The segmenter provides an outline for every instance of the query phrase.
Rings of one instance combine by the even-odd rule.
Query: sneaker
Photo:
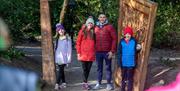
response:
[[[63,83],[58,87],[62,88],[66,88],[67,87],[66,83]]]
[[[92,88],[88,83],[87,86],[88,90],[92,89]]]
[[[83,88],[85,90],[90,90],[91,88],[90,84],[89,86],[88,83],[83,83],[82,89]]]
[[[58,90],[59,89],[59,85],[57,84],[55,84],[55,88],[53,89]]]
[[[94,87],[93,89],[96,90],[101,88],[99,83],[97,83]]]
[[[109,90],[113,90],[113,86],[111,84],[107,84],[107,85],[106,89]]]

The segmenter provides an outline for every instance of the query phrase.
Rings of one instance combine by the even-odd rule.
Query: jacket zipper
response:
[[[102,34],[103,30],[102,32],[103,29],[101,27],[100,32],[100,49],[102,52]]]

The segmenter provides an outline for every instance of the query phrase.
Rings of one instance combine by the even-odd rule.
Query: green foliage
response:
[[[11,35],[14,41],[15,42],[20,41],[23,39],[28,38],[28,39],[38,35],[40,35],[41,31],[40,30],[40,4],[39,0],[0,0],[1,5],[0,6],[0,10],[1,14],[0,15],[5,21],[8,25],[11,31]],[[117,28],[119,2],[121,0],[74,0],[76,4],[72,6],[68,6],[67,13],[66,12],[64,24],[66,31],[76,36],[81,26],[85,21],[89,15],[93,16],[97,21],[98,14],[103,11],[108,17],[110,23],[111,23],[115,26],[116,30]],[[177,24],[180,24],[180,0],[151,0],[158,3],[157,17],[156,18],[155,28],[153,40],[153,45],[157,47],[162,46],[160,45],[174,47],[179,45],[180,43],[180,37],[179,39],[180,33],[180,26]],[[52,30],[55,30],[55,24],[59,22],[60,10],[61,12],[63,1],[65,0],[51,0],[50,2],[49,0],[50,12],[51,18]],[[52,32],[55,33],[55,31]],[[73,0],[68,0],[71,1]]]
[[[105,1],[99,0],[75,0],[75,5],[73,6],[68,6],[67,12],[65,16],[65,18],[64,25],[67,31],[71,32],[75,32],[76,35],[83,23],[84,23],[88,16],[93,16],[96,21],[99,14],[99,13],[103,12],[107,15],[110,22],[113,23],[114,26],[117,27],[118,11],[118,1],[120,0],[103,0]],[[60,0],[61,1],[56,1],[50,2],[51,17],[52,21],[52,25],[53,31],[55,28],[55,24],[59,21],[59,17],[63,2]]]
[[[114,26],[117,26],[118,12],[118,1],[120,0],[82,0],[84,1],[80,0],[76,0],[76,4],[77,4],[73,14],[75,15],[74,23],[75,22],[74,24],[73,22],[74,26],[76,26],[80,27],[85,21],[89,15],[93,16],[95,19],[96,21],[99,13],[105,13],[107,15],[110,22],[111,24],[112,22]]]
[[[76,0],[76,2],[75,9],[74,7],[70,13],[69,13],[70,15],[66,17],[65,21],[66,19],[65,25],[72,25],[70,26],[65,27],[69,30],[75,31],[74,32],[74,36],[76,37],[79,30],[82,24],[86,22],[85,21],[88,17],[89,16],[93,16],[96,23],[99,14],[101,13],[105,13],[107,15],[109,22],[113,24],[116,29],[117,29],[118,10],[119,4],[118,6],[118,1],[120,0]],[[70,22],[72,22],[72,24],[67,24]],[[73,19],[68,19],[72,17],[73,17]],[[74,21],[71,21],[72,20]]]
[[[58,22],[59,24],[60,13],[62,8],[63,2],[65,0],[53,0],[49,2],[49,6],[51,19],[51,25],[53,33],[52,31],[52,33],[55,34],[55,26]]]
[[[20,41],[25,38],[30,38],[28,37],[34,36],[40,34],[39,19],[40,21],[39,6],[39,0],[0,0],[1,5],[0,6],[1,17],[3,18],[8,25],[10,29],[11,35],[14,41],[14,42],[19,41]]]
[[[157,19],[155,25],[154,40],[153,38],[154,42],[153,45],[157,47],[165,46],[168,47],[166,46],[172,47],[176,47],[178,44],[180,40],[179,38],[178,40],[178,36],[180,36],[180,25],[179,27],[180,21],[180,1],[178,0],[154,0],[158,3],[158,7],[156,19]]]
[[[10,60],[14,58],[19,58],[24,56],[26,55],[22,52],[17,50],[13,47],[10,47],[8,50],[4,51],[0,51],[0,57],[6,58],[6,59]]]

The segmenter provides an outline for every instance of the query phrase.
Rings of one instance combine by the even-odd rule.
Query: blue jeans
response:
[[[134,68],[130,67],[132,68],[122,68],[122,84],[121,82],[122,86],[121,91],[125,91],[126,85],[127,87],[127,91],[132,91],[133,89],[133,80],[134,72]]]
[[[109,52],[96,52],[96,60],[98,68],[97,70],[98,74],[98,82],[101,84],[103,73],[103,62],[105,59],[106,67],[106,75],[107,83],[110,84],[111,84],[112,76],[111,63],[111,59],[108,59],[108,55],[106,54]]]

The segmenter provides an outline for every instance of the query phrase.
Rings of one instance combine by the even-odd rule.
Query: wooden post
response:
[[[7,26],[4,21],[0,18],[0,51],[3,50],[4,50],[10,46],[10,42],[11,42],[9,34],[9,30]]]
[[[60,14],[59,23],[63,24],[64,20],[64,17],[67,11],[67,7],[68,7],[69,0],[64,0],[62,10],[61,8]],[[56,31],[55,37],[54,35],[55,38],[58,37],[58,33]]]
[[[149,56],[153,31],[155,19],[156,16],[157,4],[153,2],[145,0],[120,0],[120,6],[118,26],[118,39],[119,41],[122,37],[122,29],[127,26],[131,26],[133,28],[134,36],[137,39],[138,43],[142,45],[142,48],[140,52],[137,57],[137,68],[135,69],[134,82],[134,86],[133,91],[143,91],[146,78],[147,68]],[[121,71],[120,69],[116,68],[115,81],[116,86],[121,83],[121,76],[119,76]]]
[[[65,14],[66,12],[69,0],[64,0],[63,7],[60,14],[60,21],[58,22],[63,23]]]
[[[43,80],[45,80],[45,82],[49,85],[54,85],[55,83],[55,67],[54,60],[53,47],[52,42],[51,27],[50,19],[49,10],[48,0],[40,0],[40,7],[41,21],[40,19],[41,23],[41,27],[42,43],[42,64],[43,68],[42,66],[43,74]]]

